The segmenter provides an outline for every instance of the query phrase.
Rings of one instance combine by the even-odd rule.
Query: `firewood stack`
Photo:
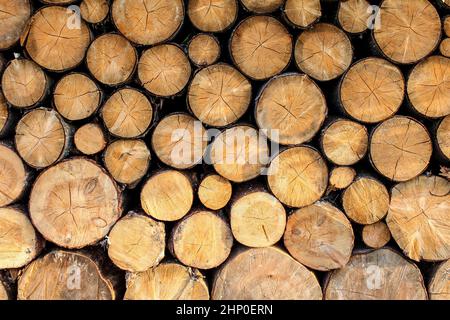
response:
[[[450,2],[445,0],[327,0],[0,0],[0,299],[450,299]]]

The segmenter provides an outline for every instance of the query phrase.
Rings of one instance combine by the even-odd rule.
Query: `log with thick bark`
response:
[[[81,158],[73,158],[61,162],[49,168],[39,175],[35,182],[30,194],[29,207],[30,214],[33,224],[46,239],[62,247],[69,248],[80,248],[95,243],[104,237],[122,213],[122,202],[121,195],[113,179],[108,176],[102,168],[92,161]]]
[[[365,225],[362,230],[362,238],[364,243],[369,247],[376,249],[378,249],[384,246],[389,242],[391,238],[391,234],[388,227],[385,222],[380,221],[373,224]]]
[[[443,39],[439,47],[440,53],[444,56],[448,58],[450,58],[450,38]]]
[[[151,157],[149,149],[143,140],[135,139],[123,139],[115,141],[108,146],[104,154],[104,159],[105,167],[114,179],[118,182],[126,185],[131,188],[132,188],[142,179],[149,169]]]
[[[26,267],[19,279],[18,284],[18,291],[17,298],[20,300],[112,300],[116,298],[115,285],[114,278],[104,271],[100,269],[101,265],[92,257],[86,253],[60,250],[55,250],[36,260]]]
[[[38,233],[36,232],[27,215],[19,209],[12,207],[0,208],[0,269],[13,268],[20,268],[26,265],[34,259],[40,252],[44,245],[44,242]]]
[[[329,178],[329,186],[334,190],[339,190],[347,188],[354,180],[356,176],[356,170],[351,167],[347,167],[343,166],[341,167],[336,167],[331,170]]]
[[[326,190],[328,182],[328,170],[325,162],[320,153],[311,147],[307,146],[300,146],[287,149],[279,153],[272,161],[268,170],[267,175],[268,184],[271,191],[282,203],[291,207],[302,207],[312,204],[321,198]]]
[[[185,265],[201,269],[209,269],[217,267],[225,261],[230,254],[233,243],[233,236],[230,228],[227,222],[220,216],[212,211],[202,210],[195,210],[185,217],[174,226],[169,243],[169,248],[174,256]]]
[[[100,112],[106,127],[111,134],[117,137],[126,138],[133,138],[145,135],[153,119],[153,109],[152,105],[146,96],[136,89],[130,88],[122,88],[115,92],[105,103]]]
[[[234,63],[244,74],[253,79],[258,80],[264,80],[282,72],[288,65],[291,59],[292,51],[292,37],[284,26],[275,18],[268,16],[253,16],[241,21],[232,34],[229,46],[232,59]]]
[[[238,5],[236,0],[190,0],[188,4],[187,13],[192,24],[198,29],[205,32],[222,32],[229,28],[234,23],[237,18],[238,12]]]
[[[441,263],[434,271],[428,286],[429,299],[433,300],[450,300],[450,283],[449,279],[450,273],[450,259]]]
[[[139,61],[138,68],[138,77],[142,86],[152,94],[163,97],[169,97],[180,93],[185,87],[190,79],[191,71],[191,66],[188,57],[178,45],[169,43],[152,47],[143,52]]]
[[[230,222],[233,235],[237,241],[249,247],[267,247],[273,245],[279,241],[283,235],[286,225],[286,212],[282,204],[271,194],[262,190],[253,189],[238,194],[232,202],[230,209]]]
[[[436,142],[438,149],[441,154],[446,160],[450,160],[450,115],[448,115],[440,121],[436,131]]]
[[[373,13],[370,7],[372,5],[366,0],[349,0],[347,1],[340,1],[338,11],[338,21],[343,30],[350,33],[355,34],[361,33],[367,30],[374,22],[371,18]]]
[[[221,49],[220,44],[218,40],[214,35],[210,34],[203,33],[199,33],[192,38],[189,42],[188,47],[188,55],[191,61],[197,66],[201,67],[210,65],[215,63],[220,57],[221,53]]]
[[[247,110],[249,106],[252,94],[252,85],[238,70],[227,64],[219,63],[202,69],[194,76],[188,89],[188,103],[190,108],[193,113],[199,120],[208,125],[218,127],[226,126],[238,120]]]
[[[0,143],[0,175],[1,179],[0,188],[0,207],[6,206],[15,202],[21,197],[28,183],[28,174],[24,165],[21,159],[13,149],[5,145]]]
[[[61,78],[56,85],[53,96],[54,105],[59,113],[65,118],[72,121],[85,119],[91,116],[97,109],[101,103],[102,93],[96,83],[86,75],[79,73],[72,73]]]
[[[83,0],[80,5],[80,13],[82,18],[89,23],[95,24],[104,21],[108,15],[109,11],[109,0]]]
[[[267,130],[265,133],[269,139],[275,142],[286,145],[294,145],[303,143],[312,139],[314,135],[318,132],[324,121],[327,114],[327,104],[323,93],[319,87],[306,75],[293,73],[287,73],[271,79],[264,86],[257,99],[255,110],[255,116],[256,122],[260,129]]]
[[[366,154],[368,147],[368,133],[366,127],[358,123],[344,119],[338,119],[331,122],[322,132],[320,143],[324,155],[332,162],[337,165],[352,165],[361,160]]]
[[[154,266],[158,265],[160,261],[164,258],[165,246],[165,228],[163,223],[154,220],[146,215],[135,212],[131,212],[118,221],[111,230],[108,236],[108,255],[115,265],[124,270],[132,272],[143,272]]]
[[[26,108],[34,106],[43,100],[47,93],[49,84],[48,79],[45,73],[37,64],[30,60],[22,59],[13,59],[7,66],[2,77],[2,91],[7,101],[12,105],[19,108]]]
[[[212,145],[210,155],[210,160],[213,165],[216,172],[225,178],[234,182],[242,182],[250,180],[262,174],[265,167],[269,160],[269,149],[267,141],[264,137],[259,134],[257,130],[250,126],[244,125],[237,125],[223,131],[217,136]]]
[[[209,293],[207,284],[204,276],[196,269],[184,266],[174,262],[164,262],[153,268],[151,268],[144,272],[138,273],[131,273],[127,274],[127,289],[124,298],[126,300],[209,300]]]
[[[132,42],[142,45],[152,45],[166,41],[174,37],[182,25],[184,18],[184,5],[182,0],[163,0],[159,1],[145,0],[114,0],[111,11],[112,18],[115,25],[120,32]]]
[[[21,118],[16,127],[15,136],[15,143],[17,151],[24,161],[30,166],[38,169],[48,167],[66,156],[69,150],[69,140],[71,137],[71,130],[55,110],[43,108],[38,108],[31,111]]]
[[[315,275],[305,267],[279,248],[273,247],[261,248],[238,249],[233,255],[219,270],[214,278],[211,296],[213,300],[269,300],[273,299],[280,300],[322,300],[322,291]]]
[[[369,176],[361,176],[354,181],[344,192],[342,196],[342,201],[345,212],[350,219],[360,224],[372,224],[379,221],[387,214],[389,206],[389,194],[385,186],[380,182],[374,178]]]
[[[274,12],[282,6],[284,2],[284,0],[266,0],[262,1],[258,0],[240,0],[240,2],[244,8],[245,9],[251,12],[259,14],[268,13]]]
[[[395,116],[378,125],[374,130],[371,137],[370,146],[370,159],[373,166],[379,173],[394,181],[404,181],[409,180],[419,175],[428,167],[432,152],[432,145],[430,136],[425,126],[411,117],[399,116]]]
[[[226,206],[231,198],[232,194],[232,187],[231,182],[219,175],[214,174],[210,174],[205,177],[201,182],[198,189],[198,197],[202,204],[206,207],[212,210],[217,210],[221,209]]]
[[[2,27],[0,31],[0,50],[4,50],[8,49],[17,43],[23,31],[26,27],[31,14],[32,9],[29,0],[18,0],[14,1],[6,0],[0,0],[0,21],[2,21]]]
[[[320,81],[328,81],[336,78],[343,74],[350,66],[353,58],[353,51],[351,43],[347,35],[340,29],[331,24],[323,23],[319,23],[312,28],[300,34],[296,42],[294,53],[296,63],[299,69],[313,78]]]
[[[107,144],[105,135],[101,126],[95,123],[89,123],[82,126],[75,132],[74,137],[74,144],[77,149],[82,153],[88,155],[93,155],[103,151]]]
[[[441,117],[450,114],[450,58],[439,56],[432,56],[416,65],[410,74],[408,79],[407,90],[409,101],[414,110],[426,117],[435,118]]]
[[[192,183],[188,176],[179,171],[173,170],[164,170],[153,175],[147,180],[142,189],[140,196],[141,205],[144,211],[149,215],[159,220],[166,221],[175,221],[180,219],[188,213],[192,206],[194,198]]]
[[[157,125],[153,132],[151,139],[152,148],[159,159],[165,164],[178,169],[187,169],[193,167],[201,161],[207,146],[206,131],[201,122],[189,115],[184,113],[174,113],[163,118]]]
[[[115,86],[123,84],[131,79],[135,70],[138,57],[136,50],[126,38],[118,34],[112,33],[108,33],[102,35],[93,41],[89,47],[86,57],[86,65],[92,75],[100,82],[109,86]]]
[[[327,271],[340,268],[346,265],[350,258],[352,252],[354,241],[354,236],[351,224],[345,215],[337,208],[327,202],[318,202],[314,204],[297,210],[289,216],[284,237],[284,244],[291,255],[297,260],[306,266],[316,270]]]
[[[414,63],[422,59],[435,50],[439,43],[441,35],[441,23],[440,18],[436,9],[428,0],[410,0],[406,1],[398,0],[384,0],[381,5],[378,13],[377,13],[379,21],[375,26],[373,33],[375,43],[384,55],[391,60],[397,63],[407,64]]]
[[[61,72],[76,67],[81,63],[85,56],[86,51],[91,41],[91,33],[86,23],[78,17],[77,13],[60,6],[47,6],[37,11],[30,20],[30,24],[22,42],[29,56],[42,67],[52,71]]]
[[[296,27],[301,28],[308,28],[317,21],[318,21],[322,14],[320,0],[286,0],[283,8],[283,12],[284,16],[289,23]]]
[[[386,221],[394,239],[407,256],[416,261],[424,260],[429,261],[442,261],[450,258],[450,234],[448,231],[450,227],[450,183],[447,179],[436,176],[420,176],[415,179],[397,184],[391,191],[391,200]]]
[[[402,73],[398,67],[383,59],[373,57],[369,57],[356,62],[343,77],[340,83],[339,90],[339,103],[347,114],[359,121],[367,123],[375,123],[385,120],[395,114],[402,104],[405,90],[405,82]]]
[[[405,259],[399,254],[391,249],[383,248],[383,249],[358,252],[354,254],[346,266],[338,270],[333,271],[326,282],[324,290],[324,296],[326,300],[427,300],[427,294],[421,273],[418,267],[413,263]]]

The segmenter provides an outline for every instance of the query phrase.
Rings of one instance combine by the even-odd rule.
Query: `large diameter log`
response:
[[[428,290],[429,296],[431,300],[450,300],[450,280],[449,282],[450,259],[441,263],[434,271],[428,286]]]
[[[19,0],[15,1],[5,0],[0,0],[0,19],[2,22],[2,27],[0,31],[0,51],[8,49],[18,42],[21,35],[23,31],[26,27],[32,11],[31,5],[29,0]]]
[[[362,238],[364,243],[369,247],[376,249],[378,249],[384,246],[389,242],[391,238],[391,234],[389,229],[385,222],[380,221],[373,224],[367,225],[364,226],[362,232]]]
[[[288,65],[291,59],[292,51],[292,37],[284,26],[279,21],[272,17],[268,16],[253,16],[241,21],[233,32],[230,41],[230,53],[235,65],[246,75],[251,78],[257,80],[261,80],[269,78],[282,72]]]
[[[427,261],[442,261],[450,258],[450,234],[448,231],[450,227],[450,183],[447,179],[436,176],[420,176],[412,180],[398,184],[391,190],[391,200],[386,221],[394,239],[407,256],[416,261],[426,260]]]
[[[251,12],[258,13],[258,14],[269,13],[273,12],[280,8],[283,4],[285,0],[267,0],[263,1],[257,0],[240,0],[240,2],[244,8],[245,9]]]
[[[61,72],[75,67],[81,63],[85,56],[86,51],[91,41],[91,34],[89,29],[85,22],[81,19],[73,22],[78,24],[73,28],[70,23],[70,19],[75,19],[73,11],[63,7],[57,6],[48,6],[37,11],[33,16],[23,44],[30,57],[37,63],[44,68],[52,71]]]
[[[215,63],[220,57],[221,53],[221,49],[219,41],[214,35],[203,33],[195,35],[189,42],[187,52],[190,59],[194,64],[201,67],[210,65]]]
[[[402,73],[398,67],[383,59],[373,57],[369,57],[359,61],[353,65],[343,77],[339,86],[339,101],[345,112],[356,120],[367,123],[375,123],[385,120],[395,114],[402,104],[405,90],[405,82]]]
[[[18,209],[13,207],[7,207],[3,208],[0,208],[0,269],[15,268],[21,268],[33,260],[40,252],[44,244],[43,240],[35,230],[28,217],[25,213]]]
[[[39,175],[35,182],[30,194],[29,207],[30,215],[33,223],[40,233],[48,240],[66,248],[80,248],[94,243],[103,238],[121,215],[121,195],[114,181],[105,173],[103,169],[93,162],[82,158],[73,158],[61,162],[49,168]]]
[[[135,212],[131,212],[118,221],[111,230],[108,236],[108,255],[115,265],[124,270],[135,272],[143,272],[156,265],[164,258],[165,244],[165,228],[163,223],[156,221],[149,217]]]
[[[325,202],[318,202],[312,205],[296,210],[289,216],[284,237],[284,244],[291,255],[297,260],[306,266],[316,270],[327,271],[345,266],[349,260],[352,252],[354,241],[354,236],[351,223],[341,211],[329,203]]]
[[[174,262],[164,262],[153,268],[151,268],[144,272],[138,273],[131,273],[127,274],[127,289],[124,298],[126,300],[209,300],[209,293],[207,284],[204,276],[196,269],[184,266]]]
[[[268,138],[275,142],[286,145],[296,145],[311,140],[319,130],[323,123],[327,114],[327,104],[323,93],[319,87],[308,76],[294,73],[288,73],[271,79],[264,86],[256,102],[255,115],[257,125],[263,130],[267,130],[266,134]]]
[[[375,42],[384,55],[391,60],[397,63],[408,64],[416,62],[422,59],[435,50],[439,43],[441,35],[441,23],[440,18],[436,9],[428,0],[412,0],[408,1],[396,0],[383,0],[376,18],[380,21],[374,27],[373,34]]]
[[[217,210],[221,209],[226,206],[231,198],[232,194],[232,186],[229,180],[224,178],[219,175],[214,174],[210,174],[205,177],[201,182],[198,189],[198,197],[202,204],[206,207],[212,210]]]
[[[436,143],[439,150],[442,156],[448,160],[450,160],[450,115],[449,115],[442,119],[437,128],[436,133]]]
[[[339,190],[347,188],[354,180],[356,176],[356,170],[350,167],[336,167],[331,170],[329,178],[329,185],[332,190]]]
[[[220,268],[214,278],[211,296],[213,300],[269,300],[273,299],[280,300],[322,300],[322,291],[315,275],[305,267],[279,248],[273,247],[265,248],[251,248],[236,251],[232,257]]]
[[[404,181],[409,180],[421,174],[428,166],[432,153],[432,145],[430,136],[425,126],[419,122],[412,118],[404,116],[395,116],[380,124],[373,130],[370,142],[370,159],[373,166],[380,174],[394,181]]]
[[[99,124],[93,123],[89,123],[82,126],[75,132],[74,137],[74,144],[77,149],[82,153],[86,155],[93,155],[98,153],[102,151],[106,147],[107,143],[105,135],[102,129]]]
[[[28,183],[28,175],[26,169],[22,160],[15,151],[5,145],[0,144],[0,178],[2,183],[0,183],[0,207],[6,206],[15,202],[21,197]]]
[[[320,0],[286,0],[283,10],[284,16],[289,23],[296,27],[301,28],[307,28],[317,21],[322,15],[321,6]]]
[[[209,269],[214,268],[222,264],[230,254],[233,243],[233,236],[230,228],[227,222],[220,216],[212,211],[200,210],[196,210],[177,223],[173,229],[169,243],[169,247],[174,256],[185,265],[201,269]]]
[[[338,21],[343,30],[350,33],[355,34],[361,33],[367,30],[374,22],[372,16],[371,4],[366,0],[349,0],[347,1],[340,1],[338,11]]]
[[[192,24],[198,29],[205,32],[222,32],[229,28],[236,20],[238,12],[238,5],[237,0],[190,0],[188,3],[187,13]]]
[[[418,267],[413,263],[407,260],[396,252],[390,249],[383,248],[375,251],[366,251],[354,254],[347,265],[342,268],[331,273],[324,289],[324,295],[326,300],[427,300],[427,295],[422,276]]]
[[[104,21],[108,15],[110,7],[109,6],[109,0],[83,0],[80,5],[80,13],[82,18],[89,23],[95,24]]]
[[[105,273],[101,271],[99,263],[85,253],[57,250],[49,253],[43,257],[36,260],[25,268],[18,282],[18,292],[17,296],[18,300],[112,300],[116,298],[113,280]]]
[[[311,147],[304,146],[287,149],[278,154],[272,161],[267,172],[267,178],[269,187],[273,194],[283,203],[291,207],[302,207],[312,204],[321,198],[326,190],[328,182],[328,170],[325,162],[320,153]]]

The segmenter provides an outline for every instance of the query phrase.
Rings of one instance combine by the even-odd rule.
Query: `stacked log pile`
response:
[[[0,0],[0,299],[450,299],[450,1],[442,0],[111,0]]]

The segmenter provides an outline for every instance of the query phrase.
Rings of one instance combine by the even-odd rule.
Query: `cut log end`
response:
[[[0,136],[3,136],[10,126],[11,113],[6,100],[5,99],[3,93],[0,92]]]
[[[441,54],[446,57],[449,58],[450,58],[450,38],[447,38],[443,40],[442,41],[439,48]]]
[[[208,34],[201,33],[194,36],[190,41],[188,47],[188,55],[190,59],[195,65],[200,66],[207,66],[215,63],[219,58],[221,53],[221,49],[220,44],[218,40],[215,36]]]
[[[450,300],[450,283],[449,279],[450,265],[450,260],[441,263],[435,270],[428,287],[429,296],[431,300]]]
[[[108,0],[83,0],[80,5],[80,9],[81,17],[86,21],[93,24],[99,23],[105,20],[109,12],[109,4]]]
[[[382,220],[373,224],[367,225],[364,226],[362,232],[362,238],[364,243],[369,247],[376,249],[382,248],[384,246],[389,242],[391,238],[391,234],[387,225]]]
[[[222,32],[229,28],[236,20],[238,12],[237,0],[191,0],[188,4],[187,13],[193,25],[198,29],[205,32]]]
[[[283,12],[288,22],[297,27],[302,28],[306,28],[310,26],[318,20],[322,16],[320,0],[286,0],[283,10]]]
[[[445,16],[444,23],[444,27],[443,25],[444,32],[447,37],[450,37],[450,15],[446,17]]]
[[[346,188],[352,183],[356,176],[356,170],[350,167],[336,167],[331,170],[329,180],[329,184],[332,189],[337,190],[341,190]]]
[[[450,160],[450,115],[442,119],[437,129],[436,136],[436,141],[439,149],[443,156],[448,160]]]
[[[93,155],[103,151],[107,143],[106,138],[102,129],[99,124],[93,123],[89,123],[82,126],[75,132],[74,139],[74,143],[77,149],[82,153],[88,155]]]
[[[19,0],[15,1],[2,1],[0,4],[0,18],[2,22],[2,27],[0,31],[0,50],[4,50],[8,49],[18,42],[21,35],[27,24],[31,14],[32,9],[29,0]]]
[[[241,3],[245,9],[251,12],[259,14],[270,13],[275,11],[280,8],[283,4],[285,0],[267,0],[263,1],[257,0],[240,0]]]
[[[372,11],[370,7],[371,5],[368,1],[364,0],[349,0],[339,2],[338,17],[338,21],[342,28],[347,32],[354,34],[362,33],[368,29],[372,21],[371,22]]]
[[[2,183],[0,183],[0,207],[6,206],[15,202],[21,197],[27,182],[27,173],[24,165],[22,161],[15,151],[0,143],[0,175]]]
[[[232,186],[230,182],[226,179],[218,175],[213,174],[205,177],[201,182],[198,189],[198,196],[203,205],[208,208],[212,210],[217,210],[221,209],[226,206],[231,198],[232,194]]]

